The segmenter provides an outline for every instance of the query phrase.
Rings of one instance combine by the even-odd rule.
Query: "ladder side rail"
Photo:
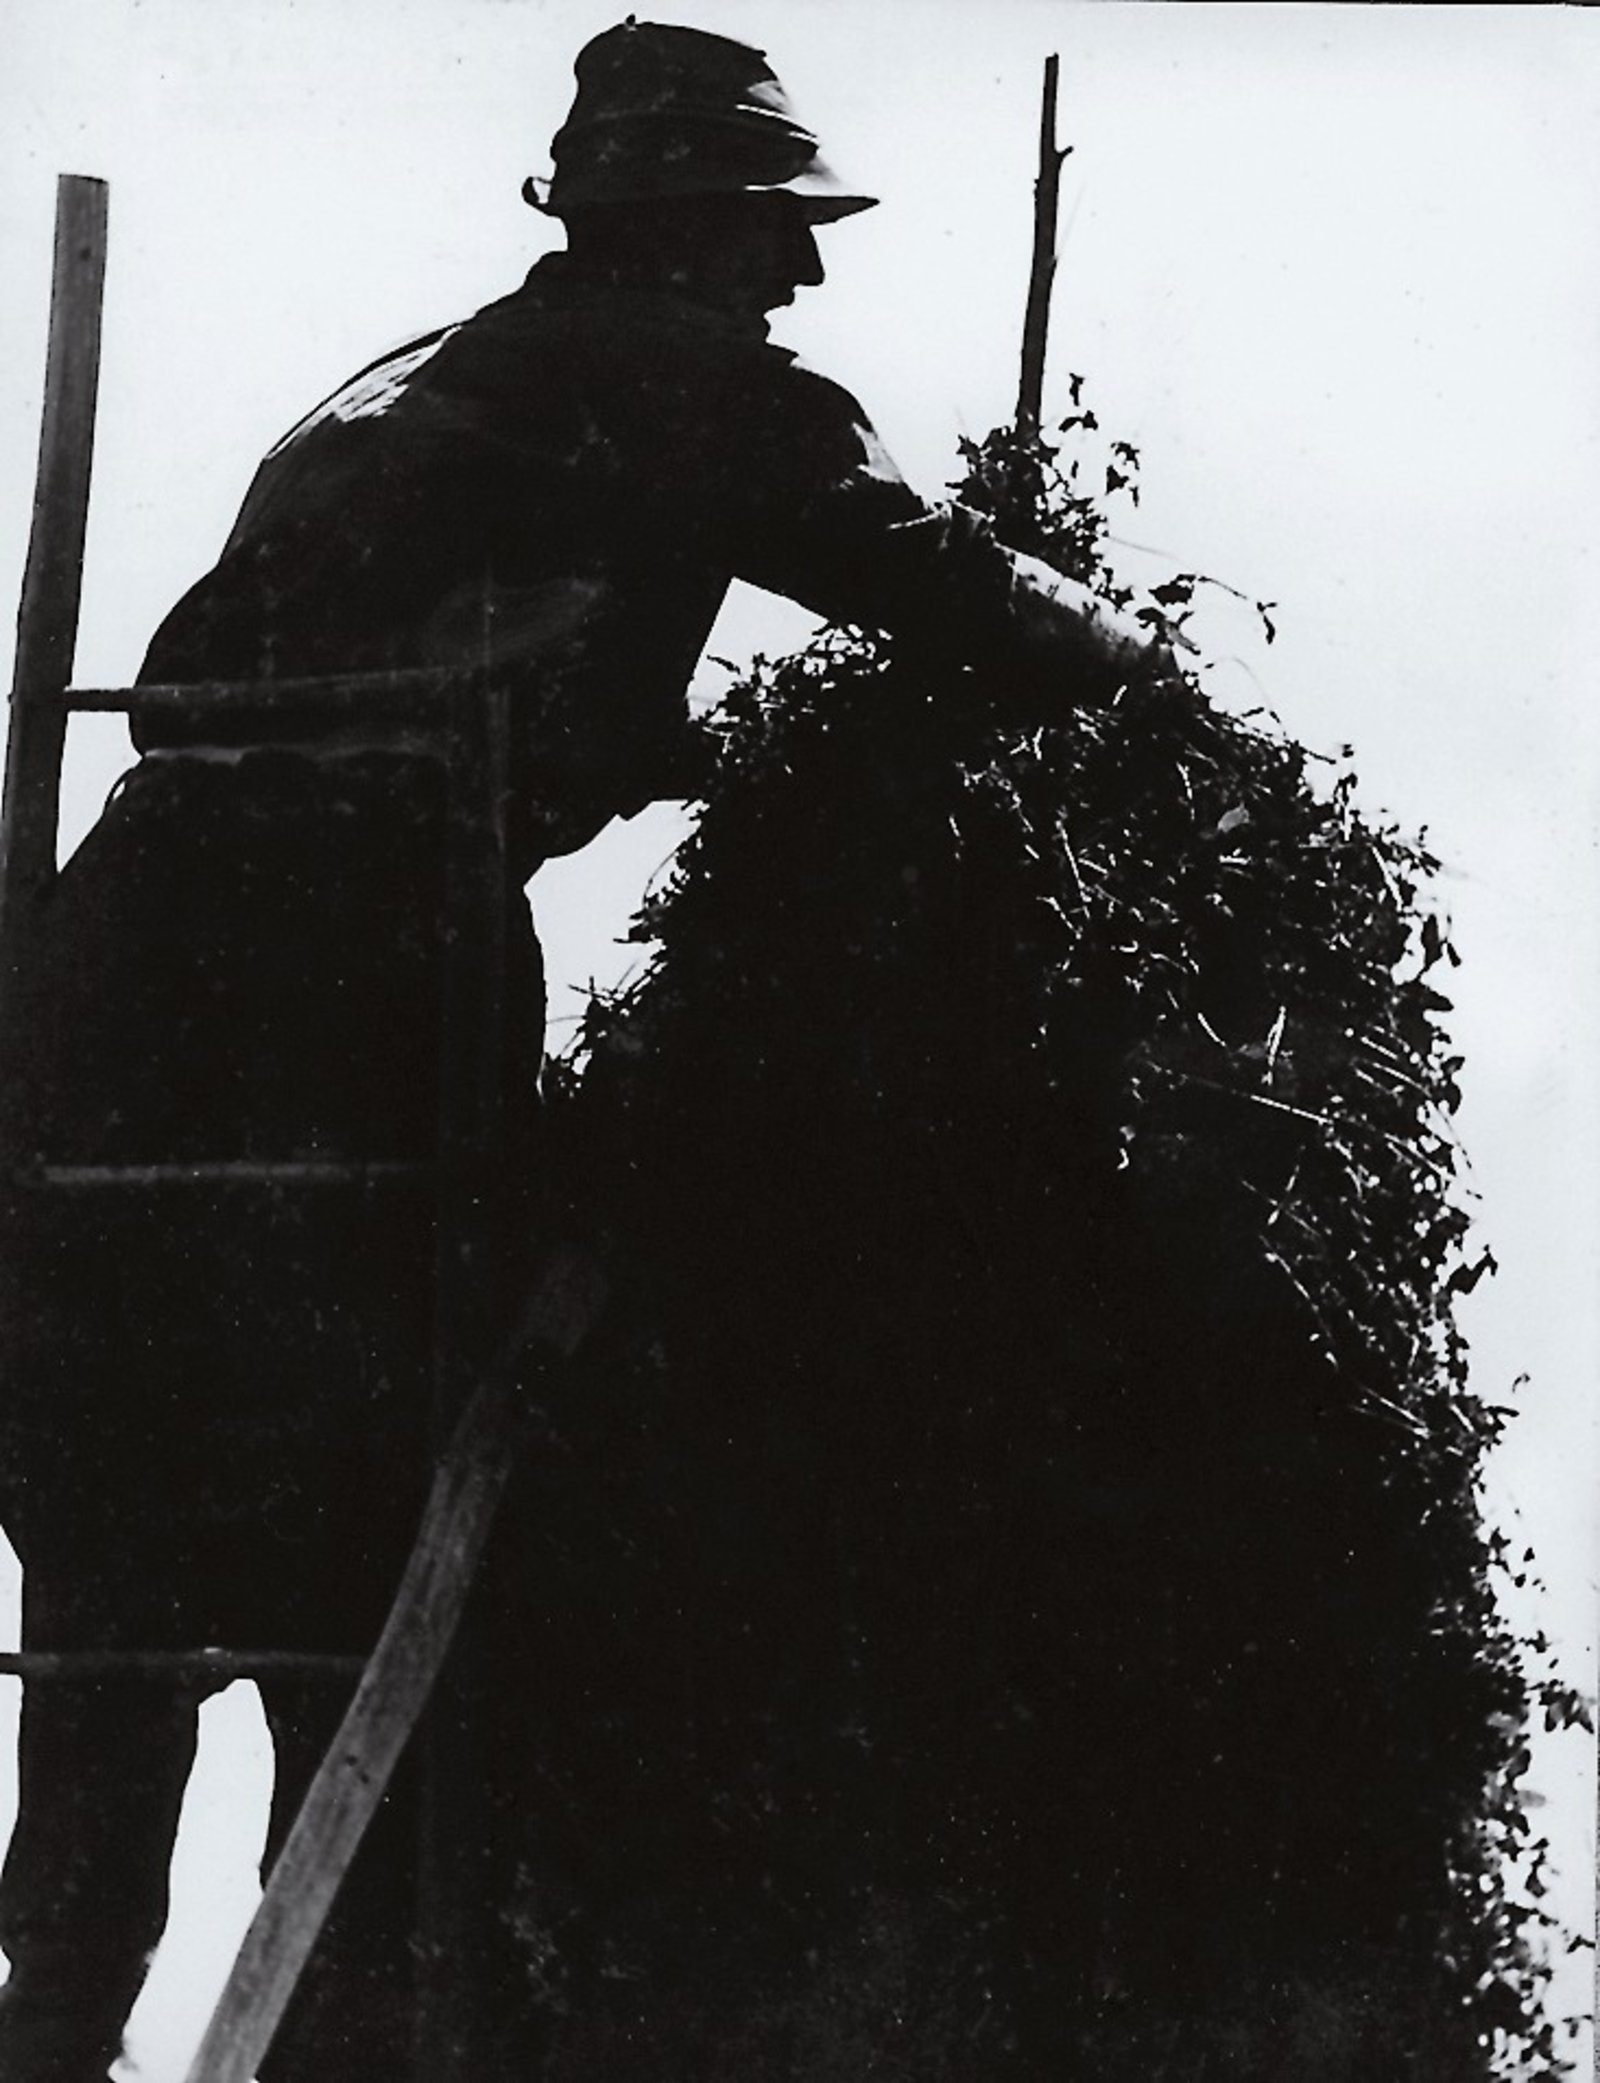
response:
[[[18,929],[54,877],[65,713],[57,697],[70,678],[77,637],[98,386],[108,214],[108,185],[91,177],[64,175],[58,179],[44,402],[29,548],[21,596],[0,820],[0,945],[8,972],[19,962]]]

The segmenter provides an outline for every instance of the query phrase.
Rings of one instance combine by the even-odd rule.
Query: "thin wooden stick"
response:
[[[23,583],[0,822],[0,948],[12,964],[16,924],[53,879],[66,711],[60,698],[70,678],[77,633],[95,421],[108,212],[108,185],[94,178],[64,175],[58,181],[53,277],[42,426],[29,552]]]
[[[1038,435],[1041,422],[1043,384],[1052,288],[1056,269],[1056,235],[1061,167],[1071,148],[1058,147],[1056,137],[1059,57],[1053,53],[1045,62],[1040,129],[1038,173],[1035,184],[1033,246],[1024,327],[1016,421],[1018,433],[1027,439]]]

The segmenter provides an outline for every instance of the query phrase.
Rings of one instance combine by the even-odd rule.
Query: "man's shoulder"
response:
[[[554,265],[562,256],[550,256],[511,293],[485,306],[452,331],[443,349],[421,372],[420,385],[476,414],[546,417],[566,404],[623,424],[654,420],[664,431],[684,420],[725,441],[793,442],[865,425],[866,415],[851,391],[755,326],[662,292],[592,281]]]
[[[354,373],[283,436],[265,460],[269,461],[327,422],[381,418],[391,410],[425,368],[461,328],[457,323],[439,328],[389,349]]]
[[[437,464],[458,474],[472,455],[604,456],[655,467],[663,456],[689,475],[743,468],[788,480],[812,465],[834,478],[876,458],[877,444],[865,412],[850,391],[754,326],[665,293],[594,281],[550,255],[517,286],[464,319],[401,343],[361,368],[285,435],[266,459],[241,520],[259,520],[266,501],[308,497],[323,476],[342,486],[357,459],[383,458],[390,474],[400,461],[411,475]]]

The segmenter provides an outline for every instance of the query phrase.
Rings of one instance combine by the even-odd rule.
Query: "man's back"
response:
[[[867,612],[879,576],[871,546],[928,512],[883,453],[854,398],[765,341],[764,331],[666,293],[606,283],[556,255],[536,265],[523,287],[462,323],[400,349],[358,374],[296,427],[263,461],[218,565],[179,602],[153,638],[142,676],[155,682],[271,678],[432,665],[494,663],[515,672],[529,738],[541,747],[534,782],[553,796],[627,810],[646,798],[685,721],[684,692],[733,576],[774,587],[841,618]],[[141,731],[141,746],[178,742],[182,727],[167,722]]]

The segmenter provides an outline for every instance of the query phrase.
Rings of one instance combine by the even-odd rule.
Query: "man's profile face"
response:
[[[821,284],[825,273],[807,205],[788,192],[770,190],[714,193],[613,204],[572,212],[566,218],[569,250],[619,279],[673,290],[678,296],[749,325],[761,326],[767,314],[791,303],[798,288]]]
[[[681,278],[686,290],[697,299],[744,318],[759,318],[793,302],[797,288],[819,285],[826,277],[814,230],[802,204],[785,193],[754,193],[703,198],[694,214],[695,236],[685,249]]]

